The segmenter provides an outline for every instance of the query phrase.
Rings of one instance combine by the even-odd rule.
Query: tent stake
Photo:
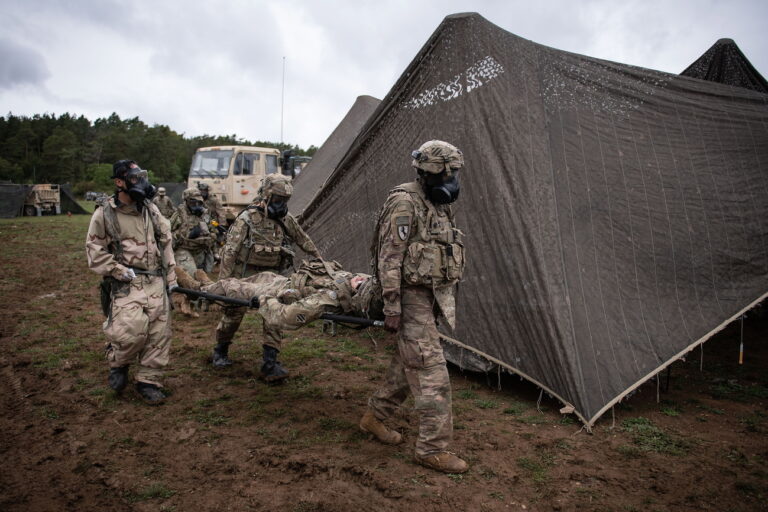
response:
[[[543,412],[540,407],[541,399],[542,401],[544,391],[542,387],[537,403],[537,408],[538,412],[543,413]]]

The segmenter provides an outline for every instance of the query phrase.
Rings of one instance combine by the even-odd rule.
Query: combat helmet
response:
[[[463,153],[457,148],[450,143],[438,140],[431,140],[423,144],[416,150],[412,152],[413,161],[412,166],[425,172],[431,174],[439,174],[445,170],[449,176],[453,174],[453,171],[462,168],[464,164],[464,160]]]
[[[185,203],[189,199],[197,200],[203,203],[203,198],[199,189],[190,187],[184,190],[182,194],[182,199]]]
[[[287,200],[292,196],[293,188],[291,177],[280,174],[272,174],[265,177],[258,192],[259,196],[264,199],[268,199],[273,195],[283,196]]]

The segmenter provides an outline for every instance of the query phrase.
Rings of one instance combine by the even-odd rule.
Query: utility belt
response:
[[[114,299],[128,296],[130,292],[131,281],[121,281],[111,276],[104,276],[100,285],[100,298],[103,314],[111,320],[111,305]],[[163,277],[162,269],[150,270],[140,269],[133,267],[125,267],[132,270],[137,276],[142,275],[153,277]]]

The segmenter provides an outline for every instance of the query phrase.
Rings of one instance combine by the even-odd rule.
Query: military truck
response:
[[[61,213],[60,189],[58,184],[39,184],[33,186],[26,197],[23,209],[23,215],[28,216],[57,215]]]
[[[279,149],[248,146],[218,146],[199,148],[193,158],[186,187],[197,187],[199,183],[209,184],[209,190],[220,199],[225,210],[228,221],[232,222],[239,213],[256,198],[263,177],[270,174],[281,173],[293,176],[294,158],[289,150],[281,153]]]

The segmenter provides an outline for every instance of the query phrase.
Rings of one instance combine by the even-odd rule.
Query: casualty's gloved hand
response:
[[[195,239],[201,236],[202,232],[202,230],[199,225],[198,225],[191,229],[188,235],[189,240],[190,239]]]
[[[385,316],[384,328],[388,331],[393,332],[397,332],[400,327],[401,315],[393,315],[391,316]]]

